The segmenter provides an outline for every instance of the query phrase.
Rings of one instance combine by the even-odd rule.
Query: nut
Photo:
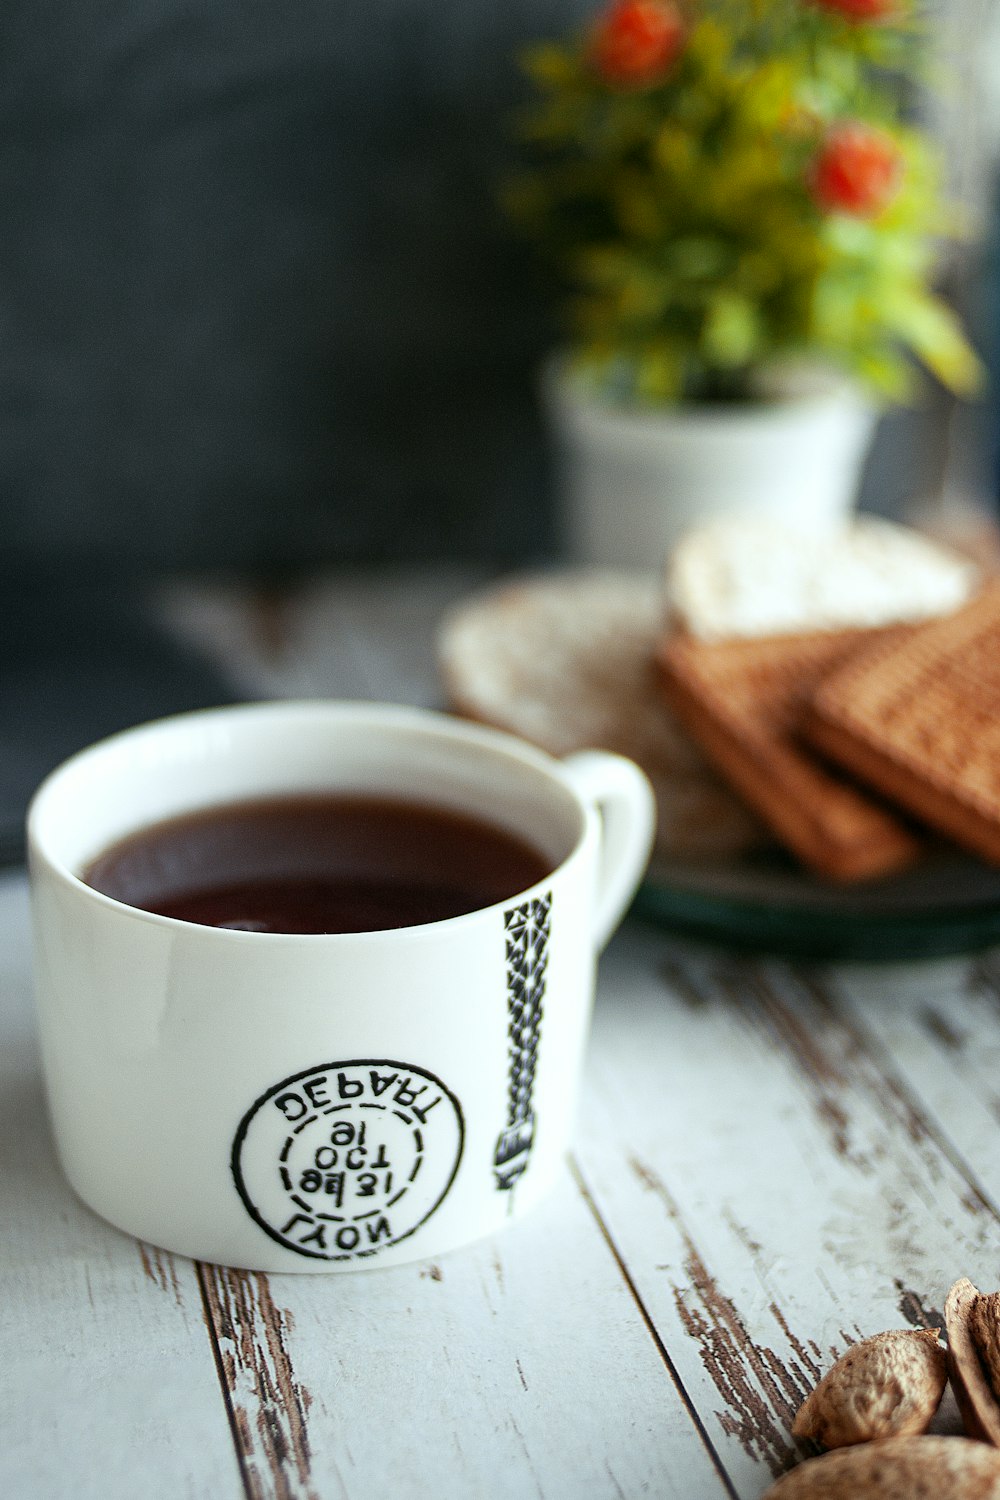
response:
[[[842,1356],[808,1397],[797,1414],[792,1429],[794,1437],[814,1439],[830,1449],[872,1440],[925,1432],[938,1408],[947,1380],[947,1356],[939,1341],[939,1329],[886,1331],[863,1340]]]
[[[948,1358],[953,1385],[966,1432],[1000,1447],[1000,1292],[984,1295],[965,1277],[953,1284],[946,1300],[945,1317],[948,1339]]]
[[[767,1492],[764,1500],[889,1500],[985,1500],[1000,1500],[1000,1450],[961,1437],[917,1436],[892,1437],[880,1442],[837,1450],[803,1463],[782,1478]]]

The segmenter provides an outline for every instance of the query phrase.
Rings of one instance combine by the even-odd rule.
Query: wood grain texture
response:
[[[818,973],[777,964],[753,964],[673,946],[657,933],[626,932],[607,955],[578,1150],[582,1174],[678,1372],[741,1496],[755,1497],[803,1451],[789,1437],[791,1419],[806,1390],[851,1342],[881,1329],[931,1322],[952,1279],[963,1272],[996,1282],[1000,1225],[946,1135]],[[961,1114],[961,1090],[954,1094],[953,1113]]]
[[[997,1215],[1000,1210],[1000,959],[999,951],[968,961],[950,960],[885,968],[846,967],[831,972],[826,983],[868,1049],[882,1058],[885,1069],[893,1073],[898,1091],[918,1102],[923,1117],[953,1155],[968,1183],[970,1203]],[[1000,1284],[1000,1265],[993,1271],[993,1281]]]
[[[518,1500],[522,1496],[575,1500],[580,1496],[726,1497],[729,1493],[586,1204],[568,1173],[549,1202],[498,1237],[431,1263],[348,1276],[260,1277],[205,1268],[250,1495],[306,1500],[398,1494],[416,1500],[446,1495]]]
[[[287,1341],[293,1316],[275,1304],[268,1275],[199,1264],[197,1269],[204,1300],[206,1324],[216,1357],[222,1390],[249,1500],[262,1500],[273,1495],[278,1500],[319,1500],[311,1481],[311,1451],[307,1425],[312,1396],[295,1377]]]

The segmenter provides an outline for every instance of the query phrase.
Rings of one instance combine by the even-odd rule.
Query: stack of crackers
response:
[[[991,862],[1000,863],[1000,583],[981,581],[970,564],[907,529],[864,518],[824,541],[780,531],[772,524],[725,524],[689,535],[673,555],[668,578],[668,625],[656,648],[660,685],[666,701],[716,768],[802,864],[829,880],[846,883],[890,875],[914,864],[940,835]]]
[[[988,860],[1000,863],[1000,582],[985,582],[968,560],[911,529],[864,517],[823,538],[765,521],[718,522],[689,534],[673,553],[667,577],[579,570],[510,580],[467,601],[445,618],[439,634],[439,664],[452,709],[511,731],[560,756],[589,746],[617,750],[639,763],[653,782],[659,814],[658,854],[673,860],[730,860],[778,843],[824,879],[844,884],[891,875],[917,862],[941,835]]]

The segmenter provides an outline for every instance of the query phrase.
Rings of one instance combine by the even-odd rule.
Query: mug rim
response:
[[[597,836],[597,814],[561,775],[560,759],[511,733],[434,708],[359,699],[296,699],[250,701],[184,711],[137,723],[80,748],[48,772],[30,798],[25,820],[29,873],[36,860],[77,896],[136,920],[205,941],[332,944],[427,938],[533,898],[581,857],[586,845]],[[544,774],[577,811],[577,829],[570,849],[542,879],[492,904],[431,922],[354,932],[312,933],[263,932],[202,924],[145,910],[99,891],[76,874],[65,859],[52,852],[39,828],[49,799],[57,787],[89,761],[99,760],[124,742],[195,722],[293,718],[297,715],[316,720],[347,721],[371,716],[372,721],[401,729],[418,729],[475,746]],[[133,833],[164,820],[154,818],[134,826]]]

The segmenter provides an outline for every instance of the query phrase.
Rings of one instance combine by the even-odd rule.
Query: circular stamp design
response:
[[[451,1187],[463,1151],[464,1123],[459,1101],[434,1074],[411,1065],[387,1060],[362,1059],[328,1064],[287,1077],[258,1098],[241,1121],[234,1140],[231,1163],[235,1185],[249,1213],[271,1238],[303,1256],[334,1261],[367,1258],[411,1235],[434,1213]]]

